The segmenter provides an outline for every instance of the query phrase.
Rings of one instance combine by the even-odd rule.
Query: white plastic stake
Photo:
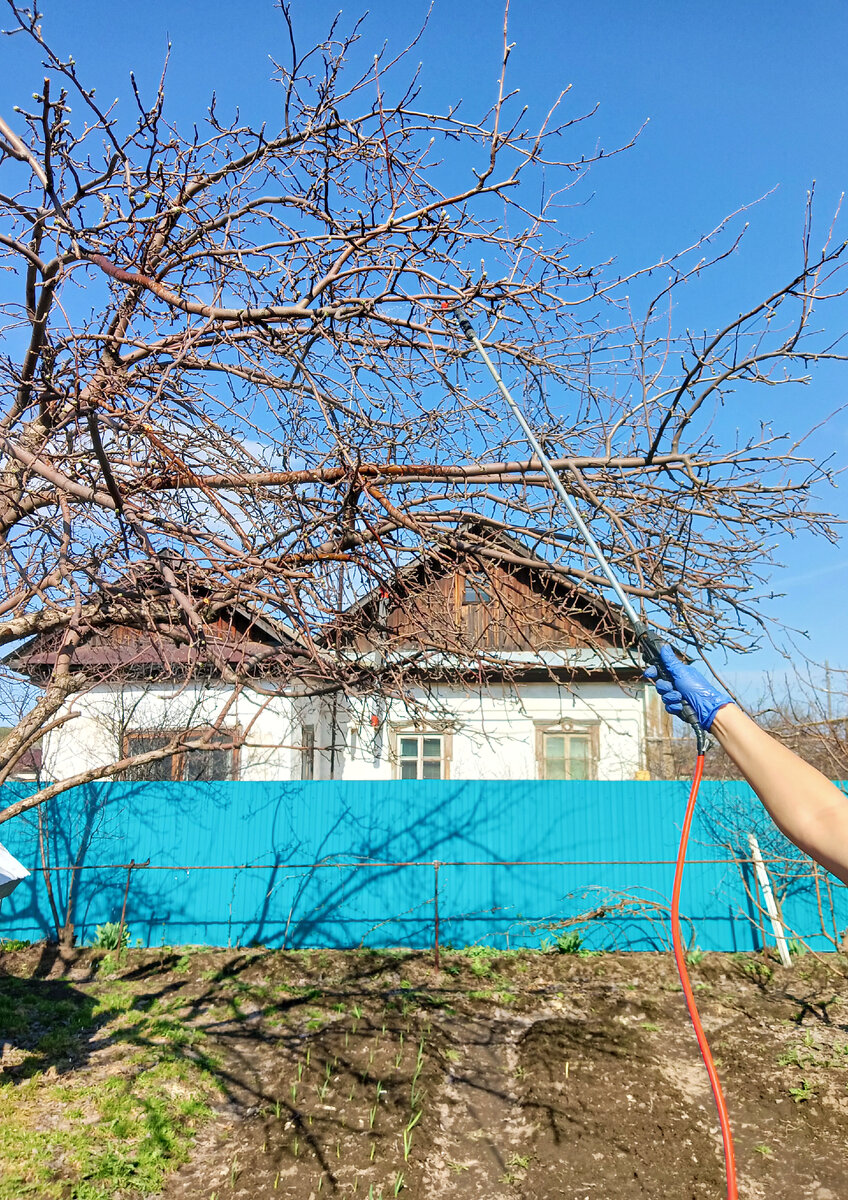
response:
[[[752,858],[774,934],[780,960],[783,966],[787,967],[791,966],[791,959],[783,926],[779,917],[777,907],[772,888],[755,834],[749,833],[748,840]]]

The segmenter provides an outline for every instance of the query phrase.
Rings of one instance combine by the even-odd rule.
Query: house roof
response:
[[[11,781],[20,780],[29,781],[38,777],[42,769],[42,748],[40,742],[37,742],[27,748],[18,759],[8,777]],[[9,726],[0,726],[0,747],[14,727]]]
[[[270,662],[281,648],[291,651],[302,651],[302,644],[294,630],[236,599],[227,602],[204,628],[202,639],[192,638],[161,576],[146,567],[116,584],[109,598],[121,601],[124,610],[136,606],[140,614],[149,613],[158,600],[164,609],[164,617],[139,626],[119,622],[88,630],[72,653],[71,668],[93,670],[98,674],[178,674],[223,660],[233,670],[271,669]],[[63,630],[37,635],[17,648],[3,660],[12,668],[37,679],[51,671],[66,643]],[[211,599],[211,590],[192,575],[190,564],[178,564],[172,557],[171,564],[180,574],[180,582],[191,596],[204,600]]]
[[[343,659],[368,667],[375,652],[394,665],[420,674],[461,676],[473,667],[527,677],[539,672],[588,676],[640,673],[635,638],[619,607],[589,592],[508,530],[482,522],[468,523],[399,570],[388,586],[373,588],[348,607],[338,620],[325,626],[319,641],[328,650],[337,639]],[[220,610],[199,641],[191,637],[159,574],[146,568],[115,589],[125,609],[136,603],[140,613],[159,600],[165,609],[155,626],[118,624],[90,630],[73,652],[72,666],[104,676],[183,675],[191,670],[213,671],[216,658],[236,671],[270,675],[279,670],[279,650],[303,654],[307,649],[294,630],[235,599]],[[37,680],[50,672],[63,648],[64,634],[58,631],[31,639],[6,658],[7,664]],[[451,577],[463,578],[472,571],[494,582],[489,603],[466,609],[457,593],[450,599]],[[190,594],[199,599],[212,595],[202,579],[192,579],[191,564],[171,562]]]
[[[635,645],[636,639],[629,623],[620,607],[583,588],[566,572],[540,555],[524,541],[504,528],[477,522],[459,527],[455,536],[439,546],[418,556],[398,571],[392,582],[392,590],[410,588],[423,572],[432,571],[437,575],[452,570],[457,562],[476,558],[505,562],[533,573],[538,581],[557,591],[579,599],[582,605],[594,612],[599,622],[604,621],[620,632],[623,644]],[[378,603],[386,596],[386,587],[378,584],[344,611],[348,619]]]
[[[94,667],[105,671],[118,670],[187,668],[219,656],[234,669],[243,668],[270,656],[269,651],[277,645],[266,638],[259,639],[222,627],[220,636],[205,636],[206,647],[185,640],[185,630],[141,630],[126,626],[112,626],[105,630],[90,631],[72,652],[72,666],[81,669]],[[37,674],[54,666],[63,647],[63,638],[61,632],[36,637],[14,652],[5,661],[15,668],[29,674]]]

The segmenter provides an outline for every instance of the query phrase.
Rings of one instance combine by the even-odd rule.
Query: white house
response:
[[[325,644],[372,681],[369,687],[331,693],[313,687],[308,666],[282,677],[262,665],[284,641],[292,649],[297,635],[283,626],[238,607],[220,617],[216,629],[222,659],[239,665],[244,683],[237,689],[213,673],[198,677],[186,642],[127,628],[89,635],[75,653],[74,664],[98,680],[70,701],[61,724],[43,740],[43,775],[64,778],[169,745],[175,737],[213,741],[215,750],[183,750],[130,770],[130,777],[150,779],[336,780],[485,779],[646,779],[647,741],[662,728],[654,691],[642,681],[639,657],[617,611],[583,592],[520,544],[498,537],[498,556],[458,553],[422,559],[400,574],[391,590],[380,589],[358,601],[326,635]],[[14,654],[13,664],[37,682],[51,667],[57,649],[47,638],[36,638]]]

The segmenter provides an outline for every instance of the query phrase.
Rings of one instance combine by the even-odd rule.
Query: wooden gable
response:
[[[632,640],[622,630],[615,611],[584,594],[575,584],[554,575],[544,562],[538,566],[520,566],[477,557],[448,567],[427,561],[400,579],[393,590],[371,598],[348,616],[345,640],[363,650],[380,644],[385,648],[435,650],[466,655],[475,653],[530,654],[548,651],[592,650],[597,653],[623,647]]]

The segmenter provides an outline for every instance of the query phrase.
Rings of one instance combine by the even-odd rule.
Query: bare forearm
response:
[[[710,729],[767,809],[775,822],[792,842],[848,884],[848,798],[818,771],[769,735],[735,705],[728,704],[717,711]]]

